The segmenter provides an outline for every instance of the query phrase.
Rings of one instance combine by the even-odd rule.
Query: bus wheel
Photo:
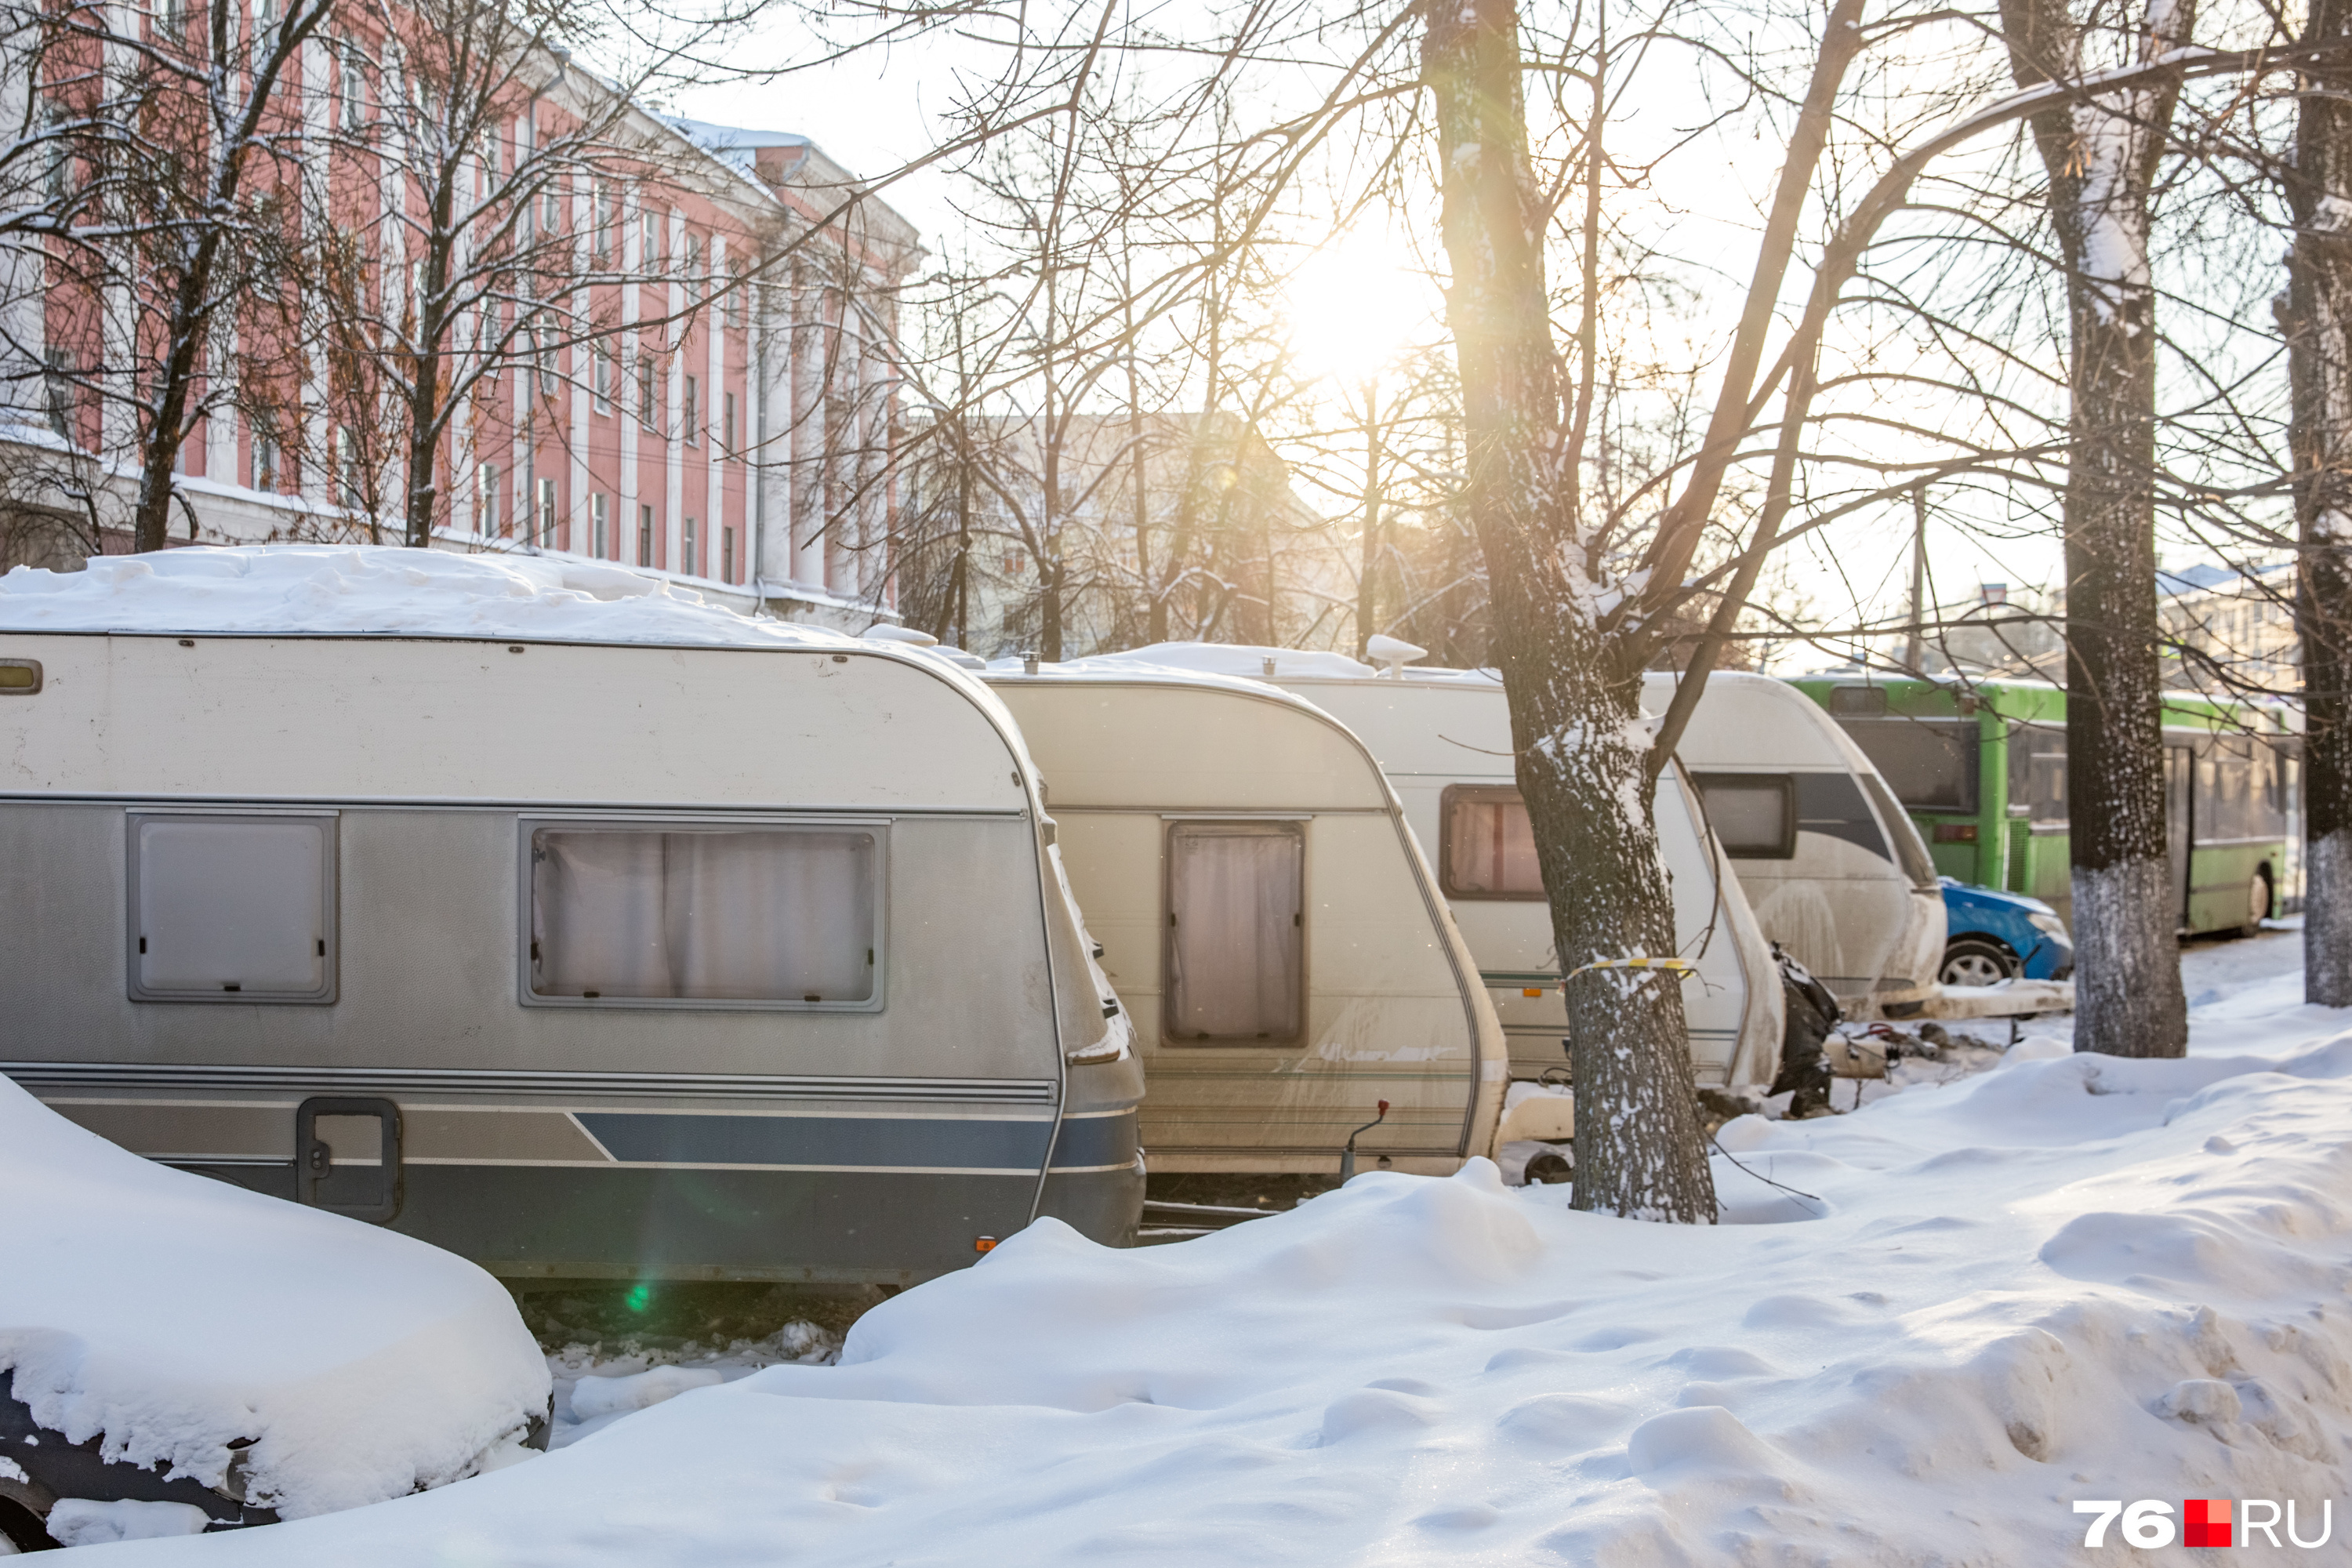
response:
[[[2246,920],[2241,930],[2242,936],[2250,937],[2259,934],[2262,921],[2271,915],[2273,895],[2269,871],[2258,868],[2250,881],[2248,889]]]
[[[1937,979],[1944,984],[1958,986],[1985,986],[1998,984],[2020,973],[2020,966],[2014,954],[2005,944],[1982,936],[1963,936],[1948,942]]]

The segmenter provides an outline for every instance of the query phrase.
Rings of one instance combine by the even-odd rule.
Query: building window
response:
[[[688,374],[683,381],[682,429],[685,444],[690,447],[698,446],[698,379]]]
[[[742,323],[744,310],[743,292],[744,289],[742,269],[740,263],[730,261],[728,265],[728,286],[723,303],[723,320],[729,328],[739,328]]]
[[[538,494],[537,542],[546,548],[555,548],[558,509],[556,481],[551,479],[541,479],[537,483]]]
[[[348,511],[363,511],[367,504],[356,440],[349,427],[337,427],[332,438],[333,469],[337,504]]]
[[[268,434],[257,430],[252,437],[252,488],[266,491],[277,491],[280,482],[280,456],[278,443]]]
[[[722,395],[723,416],[722,424],[722,451],[730,457],[737,451],[737,398],[735,393],[728,392]]]
[[[737,581],[736,569],[736,530],[731,526],[723,526],[721,531],[721,581],[731,584]]]
[[[1528,812],[1518,792],[1510,786],[1450,786],[1443,793],[1440,866],[1441,884],[1449,897],[1475,900],[1542,900],[1544,893]]]
[[[47,422],[53,432],[62,437],[71,438],[74,399],[71,380],[71,356],[67,350],[52,348],[46,351],[43,381]]]
[[[477,486],[477,500],[478,533],[485,538],[496,536],[501,533],[499,483],[499,472],[497,465],[485,462],[478,466]]]
[[[1299,825],[1291,823],[1194,822],[1171,824],[1168,831],[1167,869],[1166,1029],[1171,1043],[1255,1043],[1293,1040],[1301,1031],[1304,1011],[1304,839]]]
[[[700,576],[697,533],[698,522],[696,518],[689,516],[683,518],[681,534],[681,559],[679,570],[684,575]]]
[[[878,825],[697,828],[568,824],[530,826],[525,844],[524,896],[528,912],[526,1001],[532,1003],[744,1006],[875,1011],[881,1005],[882,889],[886,829]]]
[[[655,538],[655,512],[652,505],[640,505],[639,511],[636,553],[636,564],[641,567],[652,567],[654,563]]]
[[[661,256],[660,225],[657,213],[650,208],[641,211],[639,218],[639,266],[641,270],[649,273],[656,268]]]
[[[636,369],[637,389],[637,416],[641,426],[649,430],[658,428],[659,407],[656,367],[651,351],[641,347],[639,351]]]
[[[614,367],[612,351],[608,343],[600,339],[592,347],[593,403],[595,411],[600,414],[610,414],[612,410]]]
[[[615,223],[615,195],[610,181],[597,180],[592,189],[592,237],[593,259],[598,266],[607,265],[611,258]]]
[[[542,193],[541,219],[544,232],[550,237],[557,236],[562,226],[562,191],[556,186],[551,184]]]
[[[683,271],[687,286],[687,294],[689,304],[698,306],[702,302],[704,291],[701,277],[703,249],[701,237],[690,233],[686,236]]]
[[[333,1002],[335,969],[335,819],[331,816],[131,815],[128,818],[129,994],[133,1001],[221,1001],[240,1004]]]
[[[355,132],[363,129],[366,120],[363,84],[362,53],[358,43],[347,41],[341,47],[339,80],[341,123],[343,130]]]
[[[591,555],[599,559],[610,558],[608,497],[603,493],[593,493],[591,499]]]

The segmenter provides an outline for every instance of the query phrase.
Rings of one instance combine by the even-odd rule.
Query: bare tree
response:
[[[2155,550],[2156,322],[2148,267],[2150,196],[2180,84],[2161,77],[2123,92],[2058,102],[2032,119],[2032,134],[2050,175],[2050,210],[2067,270],[2073,409],[2065,510],[2069,768],[2073,776],[2072,848],[2078,964],[2076,1048],[2127,1056],[2179,1056],[2187,1050],[2186,1005],[2175,951],[2179,896],[2171,887],[2167,848]],[[2002,21],[2020,86],[2082,78],[2103,45],[2122,64],[2152,62],[2187,40],[2196,9],[2190,0],[2151,0],[2134,25],[2077,20],[2063,0],[2003,0]]]
[[[2293,158],[2283,171],[2294,234],[2287,257],[2288,285],[2278,311],[2289,349],[2295,520],[2299,547],[2294,611],[2306,720],[2303,770],[2305,858],[2305,984],[2306,1001],[2330,1006],[2352,1005],[2352,69],[2337,66],[2310,69],[2301,81]],[[2313,0],[2302,38],[2305,47],[2352,44],[2352,6],[2342,0]]]
[[[16,153],[44,161],[51,174],[48,201],[37,216],[20,210],[8,226],[10,242],[37,268],[16,269],[16,283],[40,290],[41,312],[8,312],[13,358],[37,366],[96,413],[95,448],[137,475],[129,513],[136,549],[162,549],[171,531],[183,448],[207,419],[228,416],[237,399],[232,356],[255,357],[262,344],[237,345],[238,330],[266,310],[294,229],[288,184],[304,152],[299,65],[336,11],[337,0],[289,0],[284,9],[215,0],[204,6],[23,5],[8,14],[9,34],[37,40],[22,61],[32,85],[28,108],[46,135]],[[42,341],[23,341],[37,318]]]

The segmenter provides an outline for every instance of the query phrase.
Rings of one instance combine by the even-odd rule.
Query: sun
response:
[[[1371,379],[1396,362],[1413,342],[1428,334],[1439,300],[1436,288],[1402,246],[1377,234],[1347,234],[1326,242],[1299,266],[1285,289],[1284,324],[1293,353],[1306,372],[1352,386]]]

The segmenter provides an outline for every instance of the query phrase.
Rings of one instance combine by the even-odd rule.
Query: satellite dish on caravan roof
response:
[[[1385,667],[1386,672],[1391,679],[1401,679],[1403,664],[1427,657],[1427,650],[1405,641],[1381,634],[1375,634],[1367,639],[1366,653],[1369,659]]]

